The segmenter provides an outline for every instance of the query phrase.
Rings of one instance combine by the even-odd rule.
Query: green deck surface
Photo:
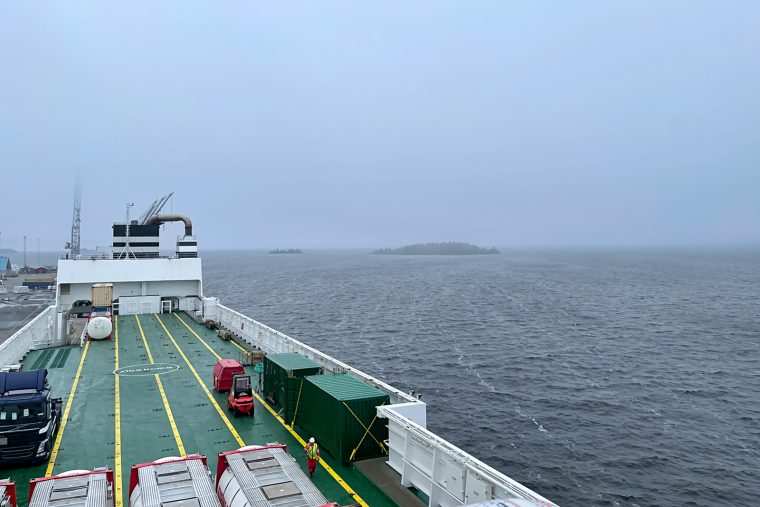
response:
[[[115,395],[115,340],[93,341],[89,343],[64,432],[59,431],[60,445],[52,473],[106,466],[115,470],[117,449],[115,412],[118,402],[120,414],[121,489],[123,506],[128,506],[129,474],[132,465],[151,461],[168,456],[180,456],[177,435],[188,454],[198,453],[207,455],[209,467],[215,477],[218,453],[241,446],[177,349],[179,347],[246,446],[278,442],[285,445],[306,473],[306,461],[301,445],[277,419],[256,400],[254,417],[235,417],[226,408],[226,394],[214,392],[211,372],[217,358],[195,334],[202,338],[214,352],[222,357],[240,359],[242,354],[235,344],[221,340],[214,332],[197,323],[187,314],[121,316],[117,321],[119,368],[132,370],[119,375],[119,400]],[[63,397],[65,407],[85,348],[66,348],[31,351],[24,361],[25,369],[48,368],[53,395]],[[344,466],[323,452],[323,459],[369,506],[397,505],[352,465]],[[357,503],[321,465],[312,480],[328,500],[351,506]],[[45,476],[46,464],[0,471],[17,483],[20,506],[26,506],[29,479]],[[154,374],[140,370],[151,365],[150,357],[163,372],[159,377],[176,424],[176,436],[173,430]],[[246,367],[256,385],[257,376],[252,367]],[[146,349],[138,324],[138,320],[151,353]],[[175,371],[168,371],[166,364],[179,366]]]

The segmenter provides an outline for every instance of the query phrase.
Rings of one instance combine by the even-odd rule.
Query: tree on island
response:
[[[373,254],[396,255],[468,255],[499,254],[498,250],[494,247],[490,248],[484,248],[464,242],[438,242],[414,244],[408,245],[393,249],[391,248],[382,248],[374,251]]]
[[[299,249],[291,249],[293,248],[285,250],[286,249],[279,249],[271,250],[267,253],[272,254],[302,254],[303,252]]]

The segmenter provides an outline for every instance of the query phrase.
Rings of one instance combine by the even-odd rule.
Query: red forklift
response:
[[[242,414],[254,415],[253,393],[250,376],[246,374],[233,374],[228,401],[228,409],[234,412],[235,416]]]

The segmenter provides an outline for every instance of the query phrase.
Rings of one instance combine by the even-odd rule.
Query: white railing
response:
[[[389,395],[391,404],[417,402],[416,398],[340,361],[280,332],[223,305],[215,305],[218,309],[218,315],[216,321],[239,336],[250,345],[258,347],[268,353],[274,353],[297,352],[311,359],[327,370],[348,373],[368,384],[381,390]]]
[[[215,321],[242,338],[248,345],[257,346],[268,353],[297,352],[307,356],[328,370],[344,371],[389,394],[392,404],[378,408],[378,416],[388,419],[389,437],[389,455],[388,464],[401,475],[401,484],[406,487],[415,487],[428,496],[430,506],[458,506],[498,499],[526,499],[534,502],[538,505],[557,506],[552,502],[482,462],[426,429],[426,405],[412,396],[397,389],[253,319],[222,305],[214,298],[205,298],[204,311],[213,315]]]
[[[555,506],[552,502],[482,462],[421,426],[402,414],[408,411],[406,406],[378,406],[378,417],[388,418],[389,438],[389,455],[388,464],[401,475],[401,484],[406,487],[414,486],[428,496],[430,506],[458,506],[485,502],[489,500],[519,498],[531,500],[538,505]]]
[[[55,336],[56,316],[56,309],[55,305],[50,305],[32,320],[0,345],[0,366],[5,366],[19,363],[30,350],[51,347]]]

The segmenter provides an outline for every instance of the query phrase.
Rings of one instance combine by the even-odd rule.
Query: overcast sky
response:
[[[420,241],[465,240],[484,245],[517,246],[760,245],[760,1],[546,1],[218,2],[36,2],[7,0],[0,3],[0,225],[2,246],[20,248],[23,234],[42,239],[43,249],[59,248],[69,238],[75,174],[82,176],[82,246],[93,248],[110,242],[110,224],[124,218],[125,202],[134,201],[137,215],[161,194],[174,190],[173,210],[192,217],[201,248],[382,247]],[[168,226],[169,237],[181,233],[181,225]]]

